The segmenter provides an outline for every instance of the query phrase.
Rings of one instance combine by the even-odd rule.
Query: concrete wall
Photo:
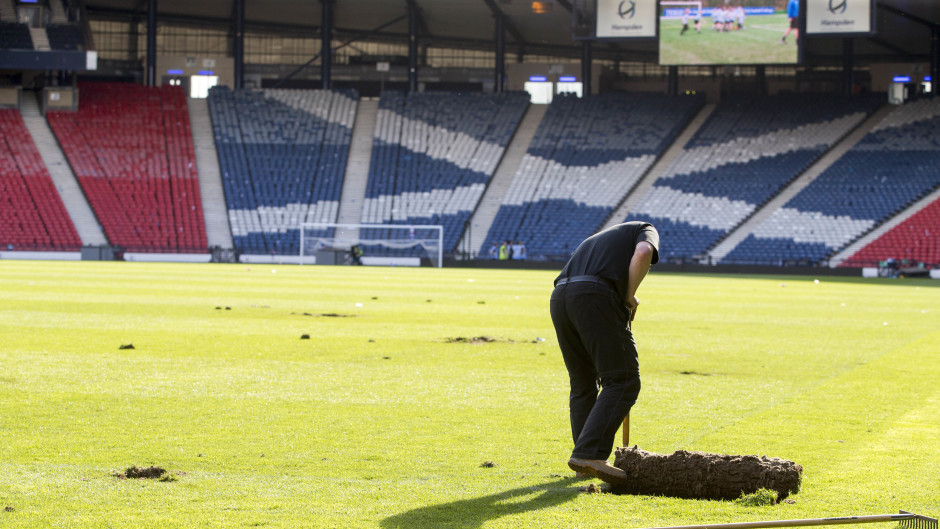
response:
[[[14,107],[18,108],[19,106],[20,87],[2,87],[0,90],[0,107]]]
[[[77,110],[78,106],[78,89],[70,87],[47,87],[43,89],[42,112],[61,110]]]
[[[191,56],[158,54],[157,58],[156,73],[157,83],[160,84],[162,78],[168,75],[168,70],[182,70],[184,77],[199,75],[199,71],[212,71],[214,75],[219,77],[218,84],[234,87],[234,61],[232,57],[209,55]]]
[[[924,76],[930,75],[930,68],[929,63],[881,63],[870,65],[872,92],[888,92],[894,76],[907,75],[911,77],[911,83],[921,83]]]
[[[530,76],[546,76],[549,82],[557,83],[560,76],[574,76],[582,83],[581,62],[572,63],[506,63],[508,90],[523,91],[525,87],[525,83],[529,81]],[[599,90],[601,68],[595,63],[592,67],[591,81],[592,93],[597,94]]]

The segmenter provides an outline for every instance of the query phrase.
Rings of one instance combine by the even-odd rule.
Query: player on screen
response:
[[[789,0],[787,7],[787,14],[789,21],[789,25],[781,40],[781,44],[786,44],[786,37],[793,31],[795,42],[799,45],[799,27],[798,23],[799,11],[799,0]]]
[[[739,5],[735,9],[735,17],[737,25],[737,29],[740,30],[745,29],[744,21],[746,15],[743,6]]]
[[[682,16],[682,22],[683,26],[680,32],[680,36],[684,35],[684,34],[689,28],[689,21],[690,9],[686,8]]]
[[[720,7],[716,7],[718,8],[713,9],[712,14],[714,21],[714,29],[719,32],[723,32],[724,22],[724,10]]]

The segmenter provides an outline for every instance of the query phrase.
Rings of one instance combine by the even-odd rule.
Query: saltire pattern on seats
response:
[[[78,251],[82,243],[26,126],[19,112],[13,109],[1,109],[0,114],[0,250],[27,251]]]
[[[368,224],[444,225],[444,253],[454,251],[466,223],[479,201],[527,107],[529,95],[521,92],[501,94],[430,92],[404,95],[396,90],[382,93],[379,105],[369,174],[361,221]],[[366,254],[418,256],[419,250],[395,250],[369,246]],[[402,237],[401,230],[388,230],[383,234],[378,233],[380,229],[366,229],[361,235],[366,238]]]
[[[706,122],[638,203],[630,217],[648,220],[656,226],[664,242],[660,257],[665,260],[678,260],[699,257],[763,204],[779,192],[835,143],[877,109],[880,102],[872,98],[848,98],[810,94],[784,94],[775,96],[739,98],[720,103]]]
[[[336,222],[358,97],[356,91],[298,90],[274,89],[259,91],[239,90],[233,91],[226,87],[214,87],[210,91],[208,100],[234,243],[239,253],[293,255],[299,254],[301,224],[305,222]]]
[[[906,260],[912,263],[926,263],[940,266],[940,200],[935,200],[903,222],[888,231],[845,260],[840,266],[849,267],[870,267],[892,258],[899,262]]]
[[[200,253],[208,251],[192,137],[185,94],[181,87],[147,87],[126,83],[79,83],[81,98],[78,112],[49,112],[47,118],[108,240],[126,251],[145,252]]]
[[[557,96],[550,105],[516,173],[480,252],[497,242],[520,241],[526,245],[528,259],[566,259],[583,239],[596,232],[619,203],[704,103],[703,98],[641,93],[628,94],[616,93],[578,98],[572,95]]]
[[[799,193],[762,223],[726,256],[725,261],[744,263],[784,264],[793,263],[815,264],[823,260],[940,185],[940,134],[940,100],[922,100],[898,107],[877,125],[857,144]]]

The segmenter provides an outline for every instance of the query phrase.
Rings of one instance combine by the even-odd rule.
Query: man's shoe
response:
[[[568,462],[569,467],[576,472],[593,476],[598,478],[609,484],[616,486],[626,484],[627,480],[626,474],[623,470],[611,465],[605,460],[591,460],[571,457]]]

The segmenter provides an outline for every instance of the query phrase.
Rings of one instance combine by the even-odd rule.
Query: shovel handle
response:
[[[622,439],[623,443],[622,444],[623,447],[629,447],[630,427],[630,418],[629,414],[623,419]]]

